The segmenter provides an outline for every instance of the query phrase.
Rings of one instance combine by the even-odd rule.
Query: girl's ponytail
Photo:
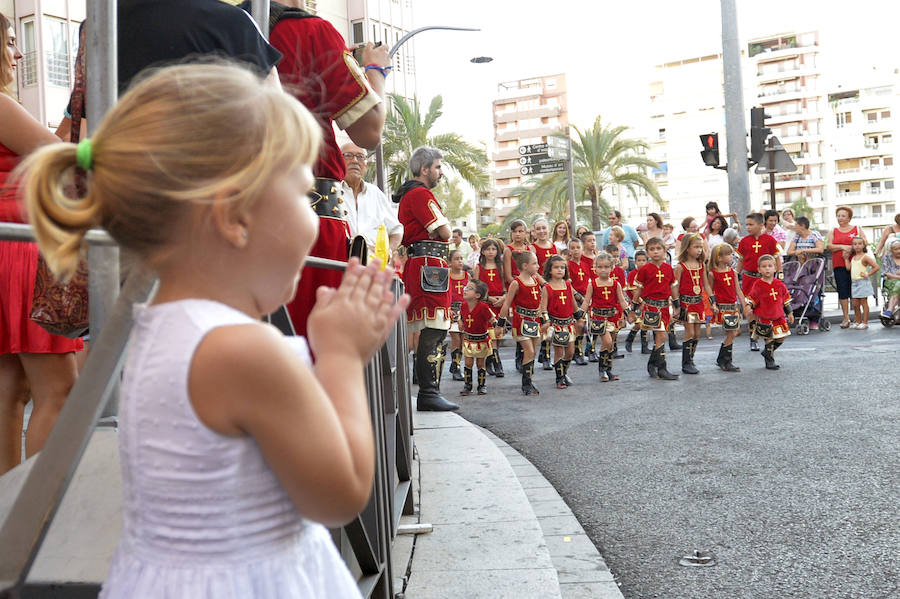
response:
[[[46,146],[35,151],[16,169],[15,177],[22,180],[22,192],[25,198],[29,221],[34,228],[39,247],[49,267],[56,277],[62,281],[68,281],[75,273],[82,250],[83,238],[88,229],[98,224],[100,209],[90,191],[83,197],[75,197],[75,169],[77,162],[76,144],[60,143]]]

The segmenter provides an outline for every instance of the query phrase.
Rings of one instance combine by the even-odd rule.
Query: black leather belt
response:
[[[642,301],[649,306],[659,308],[665,308],[669,307],[669,300],[659,300],[647,298],[642,298]]]
[[[408,257],[433,257],[441,259],[446,262],[449,261],[449,243],[440,241],[419,241],[411,243],[407,247],[407,253]]]
[[[721,312],[735,312],[739,311],[737,303],[731,303],[729,304],[719,304],[718,307]]]
[[[618,312],[616,308],[592,308],[590,313],[594,316],[603,317],[611,317],[615,316]]]
[[[690,295],[680,294],[679,301],[683,304],[697,304],[702,302],[702,296],[698,295]]]
[[[743,269],[743,274],[748,276],[752,278],[761,278],[761,276],[759,272],[744,270]]]
[[[549,320],[552,325],[564,327],[573,324],[575,318],[571,317],[562,319],[551,316],[549,316]]]
[[[464,333],[465,339],[468,341],[485,341],[489,339],[489,333],[479,334]]]
[[[335,218],[344,220],[348,214],[347,210],[343,205],[341,182],[333,179],[321,178],[316,178],[314,185],[308,195],[312,207],[318,216],[323,217]]]
[[[534,318],[538,318],[538,309],[529,309],[518,306],[515,307],[516,313],[524,317]]]

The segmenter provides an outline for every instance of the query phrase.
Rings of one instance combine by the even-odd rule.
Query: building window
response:
[[[351,26],[352,40],[352,44],[357,45],[364,43],[364,25],[362,20],[352,22]]]
[[[38,60],[34,27],[34,20],[30,19],[22,22],[22,32],[20,45],[23,55],[23,59],[21,65],[23,76],[23,85],[27,87],[37,85],[37,60]]]
[[[658,139],[661,140],[665,140],[666,138],[666,129],[664,128],[659,128],[658,131]]]
[[[893,190],[894,188],[894,180],[887,180],[885,181],[884,182],[884,188],[887,190]]]
[[[876,204],[871,206],[871,216],[874,217],[880,217],[882,212],[882,206],[878,204]]]
[[[837,127],[840,128],[844,127],[846,124],[850,124],[852,121],[852,112],[844,112],[842,113],[838,113],[834,116],[836,116]]]
[[[870,113],[866,113],[867,122],[872,123],[877,122],[878,115],[877,112],[868,112]]]
[[[50,17],[45,17],[45,36],[44,40],[47,69],[47,80],[49,84],[67,88],[70,83],[70,63],[68,26],[66,21]]]
[[[893,164],[893,157],[887,156],[889,157],[884,157],[884,165],[885,167],[892,166]]]
[[[891,112],[888,110],[884,111],[883,110],[880,114],[881,119],[889,119],[891,116]]]

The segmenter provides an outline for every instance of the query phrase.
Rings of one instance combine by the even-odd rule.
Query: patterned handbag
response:
[[[85,260],[80,260],[75,274],[68,283],[58,282],[41,254],[38,259],[30,318],[51,334],[64,336],[70,338],[78,338],[85,334],[89,325],[88,289],[88,268]],[[79,47],[75,67],[75,78],[71,101],[72,126],[70,137],[71,142],[78,143],[84,111],[85,73],[84,57],[85,41],[84,24],[79,30]],[[85,190],[84,172],[77,168],[75,180],[76,193],[83,194]]]
[[[68,283],[60,283],[54,276],[43,257],[39,255],[30,319],[52,334],[76,339],[84,335],[89,325],[88,278],[87,263],[80,261],[76,272]]]

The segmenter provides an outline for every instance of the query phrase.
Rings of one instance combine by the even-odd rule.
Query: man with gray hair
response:
[[[398,217],[403,227],[403,244],[408,258],[403,271],[403,280],[411,301],[407,309],[407,318],[410,332],[419,333],[414,355],[414,370],[418,383],[417,410],[422,411],[440,411],[457,410],[459,406],[440,396],[440,378],[443,362],[442,343],[451,324],[448,263],[449,253],[450,226],[431,190],[437,185],[442,176],[441,151],[423,145],[412,152],[409,164],[413,178],[405,182],[392,198],[399,203]]]

